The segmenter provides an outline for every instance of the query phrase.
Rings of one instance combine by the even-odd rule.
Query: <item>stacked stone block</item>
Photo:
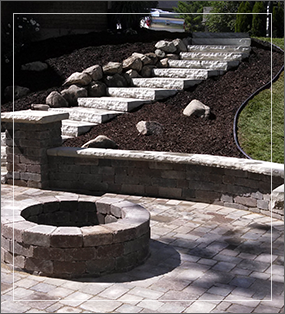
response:
[[[12,184],[31,187],[42,188],[48,187],[49,183],[48,172],[48,164],[47,149],[54,147],[61,146],[62,141],[61,134],[61,120],[68,118],[68,114],[58,114],[26,110],[13,113],[4,113],[1,118],[5,129],[6,137],[7,169],[6,179],[8,184]]]
[[[271,205],[271,191],[283,183],[283,169],[275,164],[279,168],[271,177],[271,168],[264,169],[261,161],[252,161],[227,157],[182,154],[176,153],[120,151],[89,149],[85,151],[80,151],[76,148],[61,148],[48,150],[50,165],[50,180],[51,186],[61,189],[78,190],[90,193],[99,192],[106,192],[178,199],[216,204],[270,215]],[[273,209],[273,217],[279,218],[283,217],[283,211]]]

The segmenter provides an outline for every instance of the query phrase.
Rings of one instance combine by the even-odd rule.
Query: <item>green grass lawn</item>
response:
[[[261,92],[252,99],[248,103],[241,113],[238,120],[238,139],[241,147],[251,158],[259,160],[270,161],[280,163],[284,163],[284,71],[277,81],[272,84],[272,105],[271,102],[271,89],[267,89]],[[284,49],[284,39],[281,39],[272,39],[272,43]],[[271,38],[258,38],[270,42]],[[271,152],[271,138],[272,140],[272,155]],[[272,133],[271,130],[271,117],[272,119]]]

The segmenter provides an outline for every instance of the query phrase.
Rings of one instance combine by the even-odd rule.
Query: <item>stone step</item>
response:
[[[251,46],[251,38],[214,38],[208,37],[210,38],[204,37],[206,38],[192,38],[192,45],[227,45],[246,46]]]
[[[87,132],[94,126],[98,125],[98,123],[93,123],[82,121],[77,121],[71,120],[67,119],[69,120],[62,120],[62,129],[61,127],[62,132],[62,136],[64,139],[72,137],[76,137],[83,134]]]
[[[99,109],[111,110],[128,112],[133,110],[138,107],[142,106],[144,104],[151,102],[150,100],[140,99],[131,98],[115,97],[86,97],[82,98],[78,98],[78,106],[81,107]]]
[[[104,123],[114,118],[118,115],[122,114],[124,112],[98,109],[91,108],[77,107],[72,107],[68,108],[65,107],[61,108],[52,108],[48,110],[53,111],[55,111],[59,113],[69,113],[69,120],[82,121],[94,123]]]
[[[170,80],[169,78],[157,77],[154,77],[150,78],[133,78],[132,81],[132,85],[139,87],[148,88],[156,88],[173,89],[182,90],[196,85],[202,82],[202,80],[195,79],[191,79],[173,78]]]
[[[197,69],[216,70],[222,70],[226,71],[228,68],[228,62],[224,62],[212,60],[201,60],[203,61],[197,60],[168,60],[169,67],[174,68],[182,68]]]
[[[142,88],[138,87],[122,88],[111,87],[107,89],[107,91],[108,95],[114,97],[136,98],[140,99],[149,100],[159,100],[167,98],[176,94],[177,90],[176,89],[170,90],[172,89],[154,88]]]
[[[188,45],[187,48],[188,52],[239,52],[244,54],[242,55],[248,56],[251,50],[251,47],[249,46],[245,46],[225,45]]]
[[[226,53],[220,52],[182,52],[181,51],[180,56],[182,60],[209,60],[226,61],[241,61],[243,57],[242,53],[238,53],[224,52]]]
[[[188,78],[196,80],[206,80],[208,77],[208,70],[202,69],[196,69],[170,68],[154,68],[153,71],[153,75],[159,77],[178,78]]]

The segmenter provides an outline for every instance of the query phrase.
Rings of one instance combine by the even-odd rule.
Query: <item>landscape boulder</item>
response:
[[[77,106],[78,104],[77,99],[80,97],[87,97],[88,95],[87,91],[86,89],[82,87],[78,87],[77,85],[72,85],[67,89],[63,90],[61,93],[62,97],[66,100],[69,106]]]
[[[138,71],[138,73],[141,69],[143,64],[142,63],[141,59],[137,57],[133,56],[131,56],[123,61],[123,69],[126,70],[132,69]]]
[[[160,49],[156,49],[155,51],[155,55],[160,59],[164,58],[166,54],[165,53],[165,52]]]
[[[155,65],[157,63],[158,59],[157,55],[153,52],[149,52],[151,53],[146,53],[145,56],[146,56],[152,61],[149,63]]]
[[[172,53],[176,51],[176,47],[175,47],[173,42],[166,41],[164,40],[160,40],[162,41],[158,41],[155,45],[156,48],[161,50],[167,53]]]
[[[88,88],[88,95],[91,97],[98,97],[105,96],[106,94],[106,84],[100,81],[92,81]]]
[[[203,118],[209,118],[210,114],[210,108],[198,100],[194,99],[187,105],[183,111],[183,114],[187,116],[195,115],[195,116]]]
[[[127,71],[126,70],[126,74],[131,78],[139,78],[142,76],[135,70],[131,69]]]
[[[104,66],[103,67],[103,72],[105,75],[109,75],[120,74],[122,72],[123,68],[123,64],[119,62],[110,62]]]
[[[46,105],[48,105],[52,108],[68,107],[68,103],[66,99],[58,92],[57,91],[53,91],[47,96],[46,101]]]
[[[49,105],[43,104],[31,104],[31,109],[34,110],[48,111],[50,107]]]
[[[100,135],[96,137],[96,138],[89,141],[80,147],[85,148],[108,148],[115,149],[117,148],[117,144],[112,140],[106,136],[104,135]]]
[[[154,67],[155,69],[155,66],[153,65],[147,65],[143,67],[141,71],[141,72],[142,77],[149,78],[147,77],[152,77],[152,72]]]
[[[14,89],[14,98],[17,99],[18,99],[25,96],[31,92],[29,88],[25,87],[19,86],[16,85]],[[13,98],[13,86],[7,86],[4,91],[4,95],[6,99],[12,100]]]
[[[176,53],[185,52],[187,52],[187,48],[183,41],[181,39],[177,38],[178,39],[174,39],[172,42],[174,46],[176,49]]]
[[[96,65],[89,67],[82,72],[85,73],[86,73],[91,76],[92,80],[97,81],[97,80],[101,80],[103,77],[103,71],[101,66],[99,65]]]
[[[167,68],[168,66],[168,58],[163,58],[165,59],[161,59],[157,64],[157,67],[160,68]]]
[[[68,85],[74,85],[85,86],[89,84],[92,80],[92,78],[89,74],[82,72],[74,72],[73,74],[68,77],[65,81],[63,85],[65,86]]]
[[[34,71],[39,72],[47,69],[48,67],[49,66],[45,63],[38,61],[34,61],[36,62],[27,63],[21,66],[21,70],[26,71]]]
[[[135,52],[131,55],[134,57],[138,58],[142,61],[143,65],[153,64],[152,63],[152,59],[148,56],[144,54]]]
[[[179,60],[179,55],[175,54],[166,54],[166,56],[168,59],[175,60]]]
[[[161,134],[163,132],[163,128],[161,124],[159,122],[153,121],[141,121],[136,124],[136,127],[140,134],[145,135],[153,135],[151,134],[157,135]]]
[[[126,80],[123,76],[119,74],[116,74],[112,76],[106,76],[104,79],[105,84],[109,87],[127,87],[128,85]]]

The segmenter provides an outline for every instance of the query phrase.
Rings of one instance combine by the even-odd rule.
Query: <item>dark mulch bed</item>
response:
[[[198,85],[186,91],[180,91],[177,95],[166,100],[145,105],[134,112],[121,115],[109,122],[92,128],[87,134],[65,141],[64,146],[80,147],[85,143],[99,135],[106,135],[115,141],[120,149],[161,151],[217,155],[235,157],[244,157],[236,147],[233,136],[233,122],[235,113],[241,104],[255,91],[270,80],[271,74],[271,52],[268,46],[254,43],[250,57],[242,62],[237,69],[231,70],[222,76],[210,78]],[[16,71],[15,78],[16,84],[29,87],[33,92],[27,96],[15,102],[15,110],[28,109],[32,103],[45,103],[46,96],[53,90],[63,90],[60,86],[69,75],[95,64],[103,65],[110,61],[121,61],[129,56],[134,52],[144,53],[154,51],[154,44],[161,39],[171,39],[184,36],[187,34],[143,31],[138,36],[114,35],[102,36],[102,40],[97,36],[96,47],[92,40],[92,35],[87,36],[85,42],[78,36],[63,40],[58,45],[58,50],[50,51],[48,57],[46,49],[40,57],[40,49],[33,48],[39,52],[36,56],[30,54],[28,59],[27,52],[22,54],[18,59],[18,65],[28,61],[45,60],[49,65],[51,69],[36,75],[29,75]],[[192,99],[198,99],[211,108],[212,117],[209,121],[195,117],[186,117],[181,114],[183,110]],[[164,128],[163,135],[144,136],[139,134],[136,128],[136,123],[142,120],[149,120],[156,121],[162,124]],[[284,64],[283,53],[273,50],[272,61],[273,77]],[[6,102],[1,107],[2,111],[12,111],[12,102]],[[45,46],[50,48],[51,41],[45,41]],[[69,41],[73,46],[68,46]],[[78,42],[76,47],[76,37]]]

